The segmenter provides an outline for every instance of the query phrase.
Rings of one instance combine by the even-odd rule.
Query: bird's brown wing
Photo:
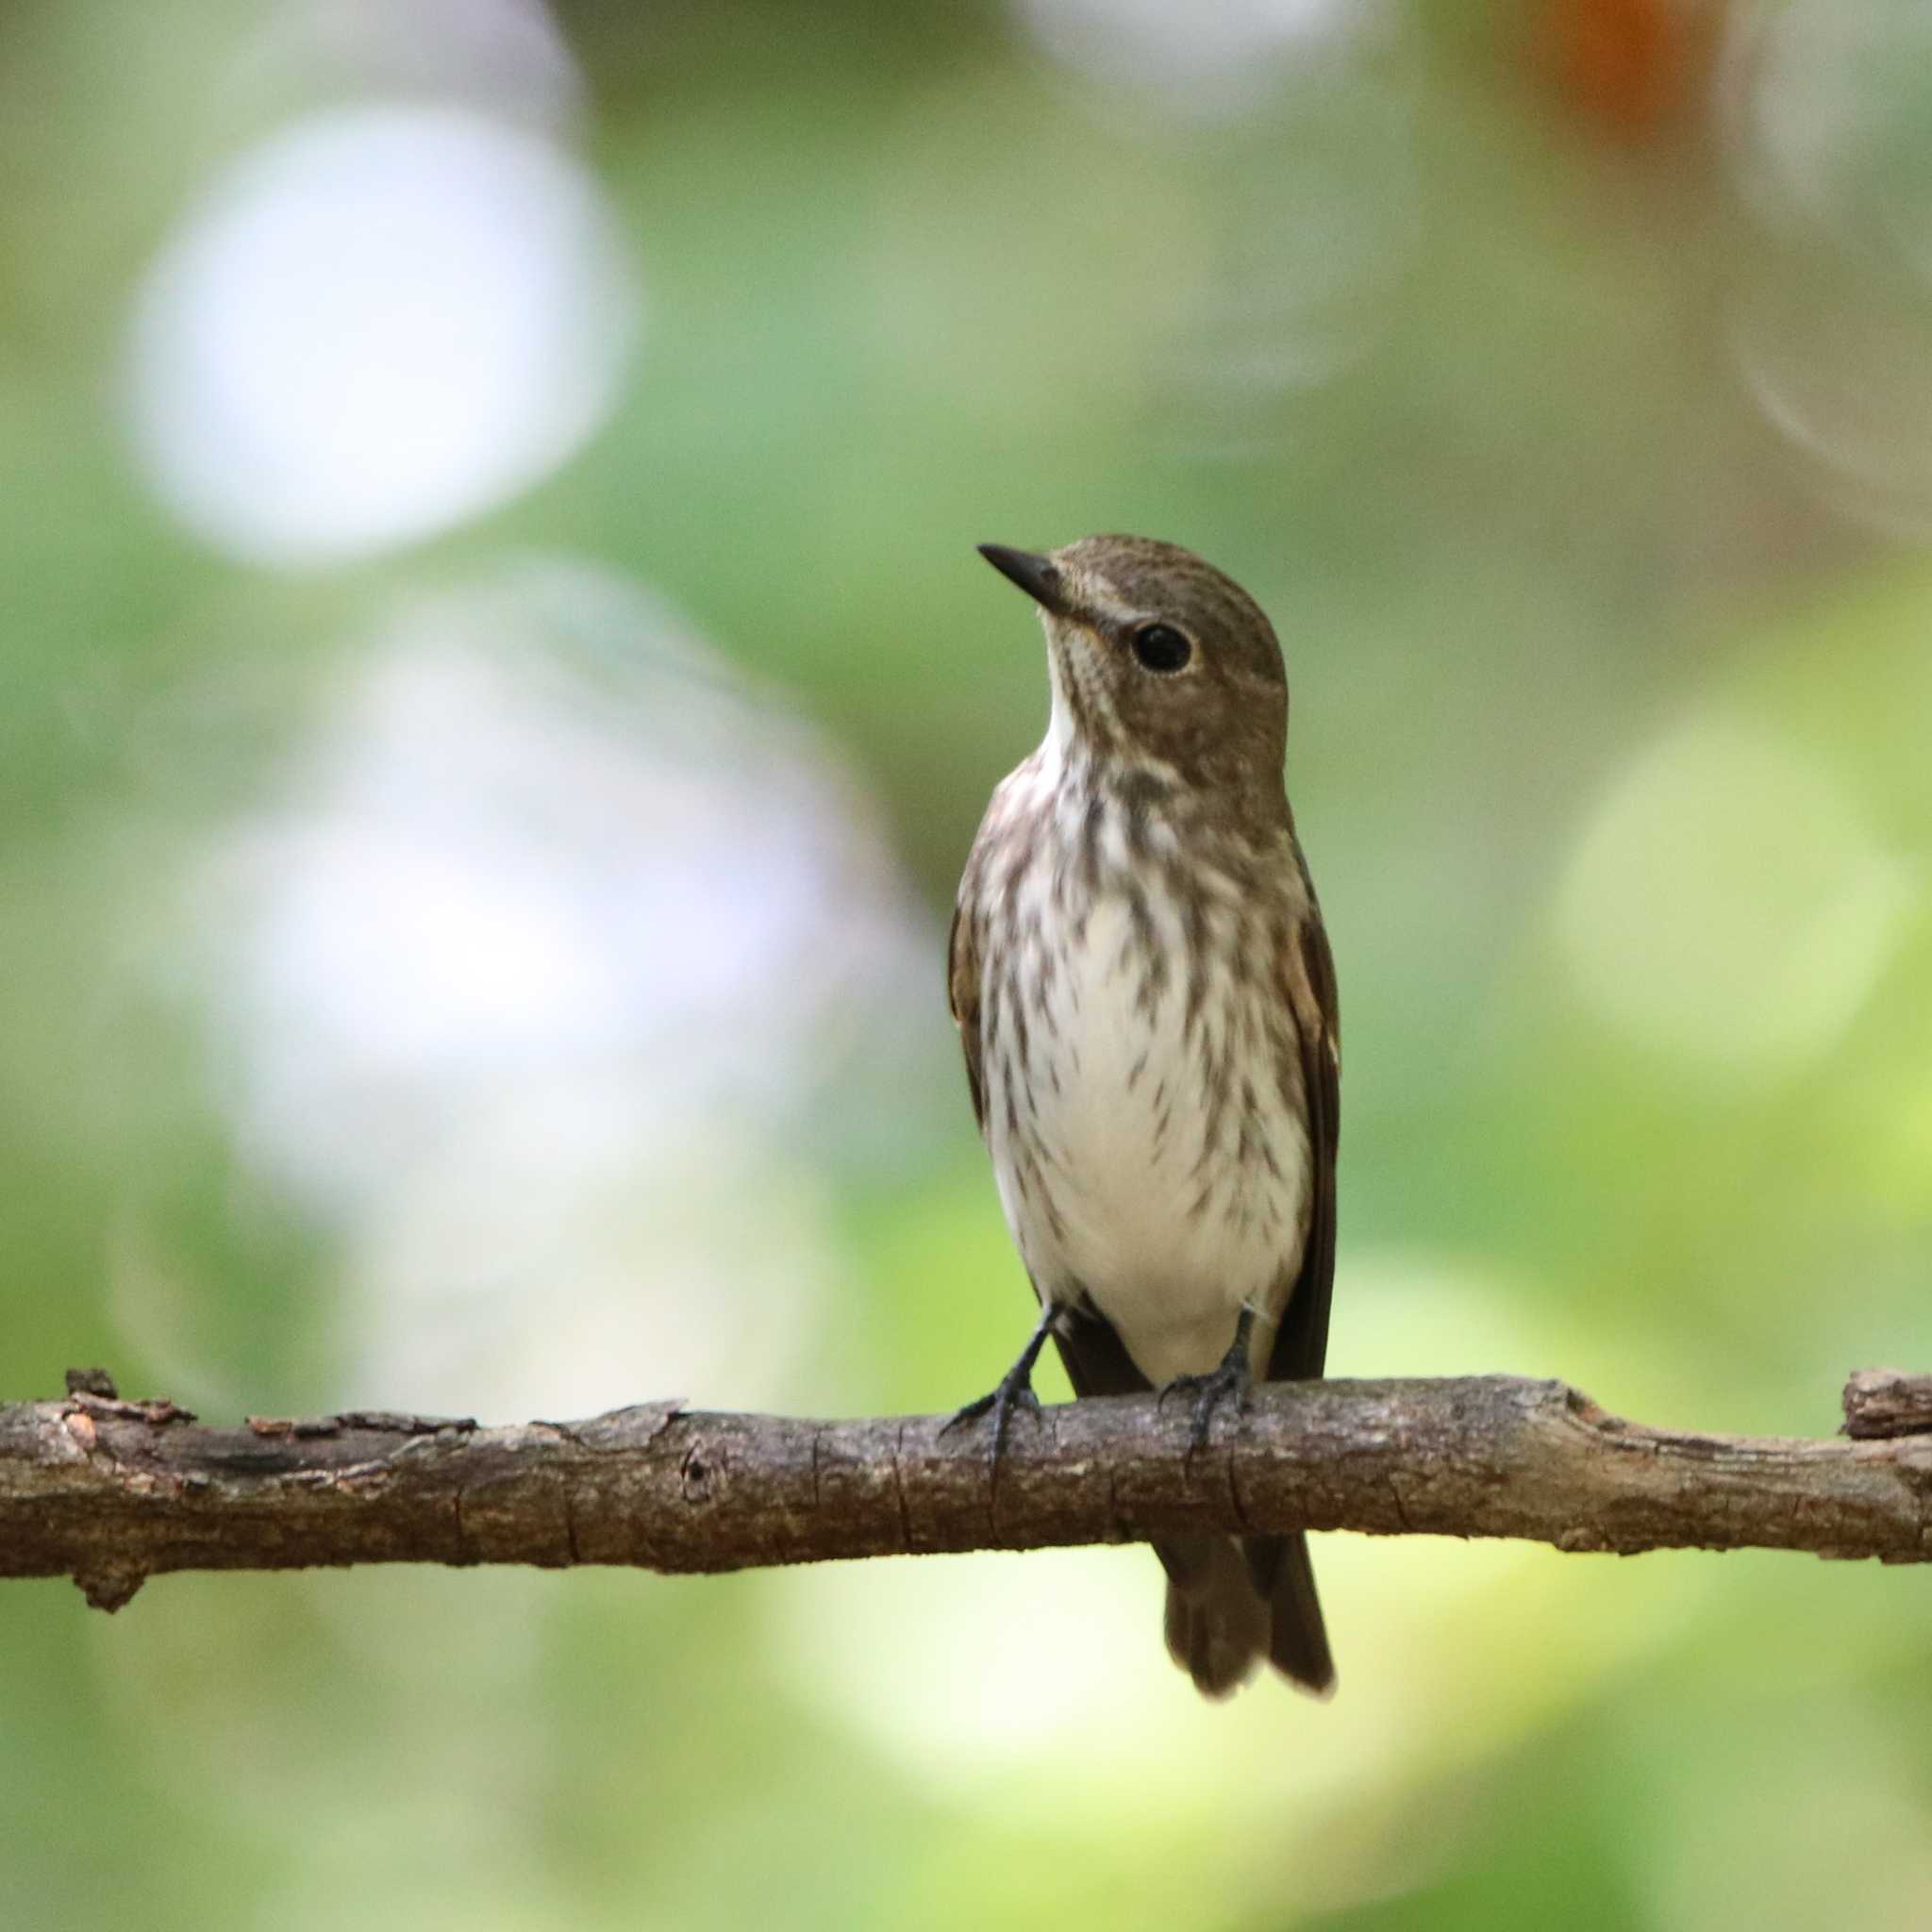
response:
[[[1324,1363],[1335,1258],[1336,1226],[1335,1174],[1339,1127],[1339,1017],[1333,963],[1312,891],[1307,909],[1285,945],[1282,971],[1296,1024],[1309,1148],[1311,1206],[1298,1274],[1277,1332],[1266,1373],[1271,1379],[1319,1378]],[[1330,1695],[1336,1680],[1305,1535],[1245,1539],[1242,1556],[1256,1590],[1269,1605],[1268,1658],[1282,1673],[1319,1696]],[[1170,1565],[1170,1629],[1174,1623],[1174,1571]]]
[[[1299,1273],[1277,1333],[1266,1374],[1270,1379],[1319,1378],[1324,1364],[1336,1250],[1336,1168],[1339,1135],[1339,1009],[1332,957],[1319,913],[1310,897],[1309,909],[1289,938],[1282,967],[1297,1029],[1309,1145],[1311,1207]]]
[[[974,925],[962,903],[956,906],[948,941],[948,1000],[950,1012],[958,1030],[975,1120],[983,1135],[985,1116],[980,1016],[980,979],[978,951]]]

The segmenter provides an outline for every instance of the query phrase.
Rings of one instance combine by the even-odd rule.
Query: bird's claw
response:
[[[1014,1411],[1024,1411],[1038,1420],[1041,1407],[1028,1377],[1008,1374],[991,1392],[961,1407],[941,1426],[941,1436],[973,1423],[991,1413],[993,1418],[992,1439],[989,1461],[996,1474]]]
[[[1215,1410],[1232,1398],[1238,1417],[1246,1414],[1250,1402],[1253,1377],[1245,1360],[1229,1357],[1207,1374],[1179,1375],[1163,1386],[1158,1401],[1163,1408],[1169,1397],[1177,1394],[1193,1396],[1191,1428],[1191,1452],[1207,1445]]]

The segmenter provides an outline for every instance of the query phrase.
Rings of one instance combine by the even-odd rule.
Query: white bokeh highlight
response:
[[[1141,92],[1193,118],[1215,121],[1242,113],[1265,98],[1284,69],[1383,25],[1388,9],[1374,0],[1197,0],[1197,4],[1178,8],[1164,0],[1018,0],[1017,12],[1022,25],[1046,53],[1101,85]]]
[[[640,294],[613,217],[586,168],[542,136],[455,106],[356,106],[319,113],[287,127],[235,161],[185,215],[161,248],[138,294],[130,331],[128,409],[139,468],[164,505],[215,549],[247,561],[299,566],[366,557],[420,540],[509,500],[567,459],[608,415],[640,324]]]
[[[931,1024],[934,934],[915,906],[860,795],[814,736],[759,695],[635,586],[584,566],[525,559],[461,584],[405,594],[318,697],[260,808],[215,838],[193,870],[178,925],[184,956],[157,956],[150,970],[194,993],[241,1168],[325,1233],[346,1308],[342,1399],[493,1413],[579,1413],[657,1394],[754,1407],[783,1399],[841,1265],[828,1189],[840,1137],[864,1132],[866,1051],[887,1060]],[[126,1314],[159,1357],[174,1362],[152,1293],[132,1293]]]

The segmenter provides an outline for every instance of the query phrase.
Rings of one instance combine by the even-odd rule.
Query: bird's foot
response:
[[[1208,1441],[1215,1410],[1232,1399],[1238,1419],[1247,1412],[1253,1382],[1249,1356],[1250,1317],[1245,1309],[1233,1344],[1215,1369],[1204,1374],[1186,1374],[1173,1378],[1160,1390],[1158,1401],[1163,1408],[1169,1397],[1177,1394],[1192,1396],[1190,1452],[1200,1449]]]
[[[961,1407],[941,1428],[941,1435],[977,1421],[991,1413],[993,1419],[990,1459],[995,1476],[1013,1414],[1019,1410],[1039,1419],[1041,1406],[1031,1385],[1032,1361],[1028,1357],[1014,1365],[991,1392]]]
[[[1024,1410],[1039,1420],[1041,1406],[1031,1385],[1034,1367],[1056,1321],[1056,1310],[1050,1303],[1042,1307],[1039,1320],[1023,1352],[991,1392],[959,1408],[941,1428],[941,1436],[990,1413],[994,1417],[990,1459],[992,1479],[996,1486],[1001,1457],[1014,1410]]]

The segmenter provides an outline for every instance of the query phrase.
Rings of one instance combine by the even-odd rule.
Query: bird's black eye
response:
[[[1132,634],[1131,646],[1136,658],[1144,667],[1157,673],[1174,673],[1185,667],[1192,655],[1192,645],[1187,636],[1170,625],[1157,623],[1142,625]]]

